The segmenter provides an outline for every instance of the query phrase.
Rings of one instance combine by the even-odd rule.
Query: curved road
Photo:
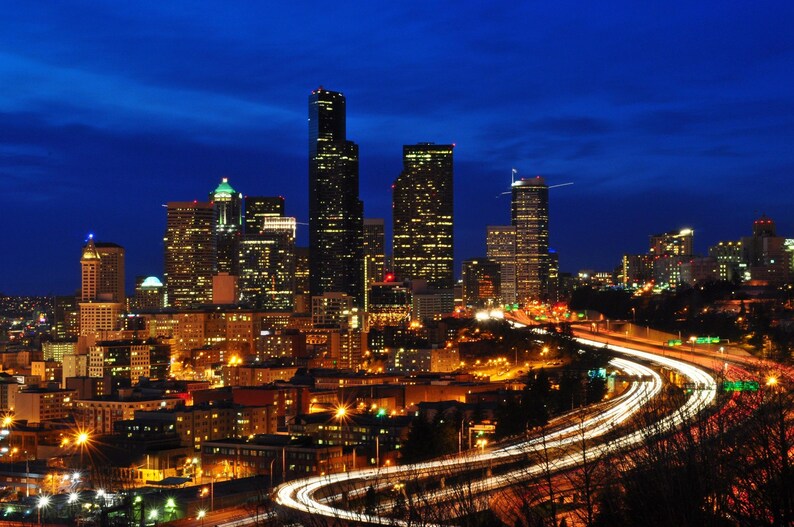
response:
[[[608,454],[637,446],[653,431],[671,430],[707,407],[715,399],[717,386],[713,377],[703,369],[676,359],[624,346],[609,345],[610,349],[627,357],[613,359],[612,365],[630,376],[642,376],[647,382],[634,381],[626,392],[609,403],[606,410],[581,421],[546,434],[542,437],[523,441],[482,452],[410,465],[371,469],[313,477],[286,483],[276,489],[275,497],[278,508],[287,515],[322,517],[332,524],[340,521],[373,525],[409,525],[409,523],[386,515],[393,508],[391,503],[380,504],[374,515],[342,508],[336,504],[340,497],[338,488],[342,485],[354,490],[347,492],[346,497],[360,497],[370,485],[377,490],[386,488],[402,481],[408,476],[415,478],[437,478],[484,468],[512,460],[527,459],[527,455],[542,448],[546,450],[561,448],[563,452],[552,461],[554,470],[572,467],[579,462],[581,454],[563,449],[585,439],[590,440],[612,432],[655,396],[662,389],[662,380],[657,373],[639,362],[654,363],[675,371],[686,378],[697,387],[681,407],[648,428],[624,433],[618,437],[592,447],[598,449],[595,455]],[[490,492],[542,474],[549,467],[534,464],[474,481],[466,487],[470,495],[485,495]],[[460,489],[442,487],[422,495],[422,501],[426,504],[454,501]],[[601,342],[578,337],[579,343],[596,346],[604,346]]]

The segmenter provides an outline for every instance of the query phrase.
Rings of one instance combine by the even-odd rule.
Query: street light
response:
[[[197,511],[197,519],[200,519],[201,521],[201,526],[203,527],[204,525],[204,519],[206,515],[206,510],[202,509],[201,509]]]
[[[83,467],[84,465],[84,452],[86,447],[90,443],[91,439],[90,435],[87,431],[83,430],[78,432],[75,438],[75,443],[80,450],[80,466]]]
[[[339,406],[336,410],[335,417],[339,422],[340,442],[344,454],[344,449],[346,442],[346,437],[345,431],[349,432],[349,427],[347,424],[347,408],[344,406]],[[354,446],[353,451],[352,469],[355,470],[355,458],[356,450]],[[352,437],[351,440],[352,443]]]
[[[42,523],[41,513],[42,509],[48,506],[50,502],[50,496],[42,494],[39,497],[37,504],[37,516],[38,524],[41,525]]]

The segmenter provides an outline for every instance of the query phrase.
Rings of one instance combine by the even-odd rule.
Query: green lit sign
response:
[[[682,345],[682,340],[678,339],[672,339],[667,341],[667,344],[669,347],[680,346]]]
[[[759,382],[755,381],[737,380],[735,381],[725,381],[722,383],[723,391],[728,392],[741,392],[748,391],[757,392],[759,388]]]
[[[703,344],[720,343],[721,338],[717,337],[696,337],[695,342],[697,344]]]

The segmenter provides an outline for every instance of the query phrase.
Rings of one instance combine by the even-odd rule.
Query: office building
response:
[[[731,281],[735,280],[740,281],[744,279],[746,271],[749,277],[748,267],[743,252],[743,246],[741,241],[722,241],[708,248],[708,255],[716,260],[718,267],[719,279],[724,280]]]
[[[650,236],[649,250],[648,254],[653,260],[653,279],[657,286],[674,289],[682,285],[681,267],[683,263],[689,261],[693,255],[693,246],[694,230],[687,228],[676,231],[672,231]]]
[[[516,226],[488,226],[486,238],[486,257],[490,260],[496,262],[500,265],[500,281],[501,297],[503,305],[511,305],[517,303],[516,282]]]
[[[115,243],[103,242],[95,242],[91,236],[85,248],[89,252],[88,244],[93,244],[93,249],[99,258],[99,272],[97,277],[96,288],[88,294],[92,299],[107,302],[124,303],[126,296],[124,292],[124,247]]]
[[[313,297],[328,292],[341,292],[352,296],[357,306],[363,303],[363,204],[359,198],[358,145],[346,139],[346,100],[341,93],[325,90],[321,87],[310,94],[309,101],[309,237],[310,289]]]
[[[469,308],[479,308],[492,307],[500,304],[501,300],[500,281],[500,264],[486,258],[475,258],[464,261],[462,266],[463,304]]]
[[[403,146],[403,171],[393,184],[393,240],[394,272],[399,279],[426,280],[429,286],[438,289],[452,289],[454,283],[453,268],[453,145],[437,145],[430,142]]]
[[[67,296],[55,296],[53,306],[54,310],[53,323],[53,337],[58,340],[63,340],[76,338],[79,334],[79,327],[80,317],[79,304],[80,298],[73,295]]]
[[[216,245],[216,272],[237,275],[237,245],[242,228],[242,194],[237,193],[228,182],[228,178],[222,178],[221,182],[215,190],[209,193],[209,202],[213,205],[214,213],[214,226]]]
[[[677,231],[673,231],[659,234],[651,235],[650,240],[649,254],[659,256],[691,256],[693,253],[693,244],[694,230],[687,228]]]
[[[381,218],[368,218],[364,220],[364,243],[363,247],[364,259],[365,284],[368,286],[373,283],[383,281],[385,274],[385,237],[384,220]]]
[[[92,234],[83,248],[81,258],[81,289],[79,306],[80,320],[80,336],[94,335],[101,330],[113,330],[118,328],[120,321],[120,317],[124,310],[124,248],[112,243],[98,243],[94,241]]]
[[[794,272],[792,265],[792,241],[777,235],[775,222],[767,216],[763,215],[754,221],[752,236],[741,238],[743,259],[747,262],[750,279],[764,282],[772,286],[781,286],[790,282]]]
[[[141,276],[136,278],[136,285],[133,298],[130,304],[131,310],[139,312],[142,311],[155,311],[161,309],[165,306],[165,288],[160,279],[154,276],[145,277]]]
[[[88,377],[106,377],[106,376],[129,379],[133,384],[137,383],[141,377],[148,378],[166,379],[169,371],[171,349],[169,345],[151,341],[108,341],[100,342],[89,348],[88,371]]]
[[[239,259],[240,263],[239,292],[241,302],[256,308],[268,311],[292,311],[294,305],[295,285],[295,252],[296,218],[290,217],[264,216],[262,220],[262,226],[258,234],[245,234],[240,243]]]
[[[309,313],[311,305],[310,282],[309,247],[295,247],[295,282],[294,311],[298,313]]]
[[[512,223],[516,230],[516,289],[517,301],[522,305],[534,300],[544,300],[548,297],[549,277],[549,212],[548,187],[542,177],[528,179],[521,179],[513,182],[511,211]]]
[[[247,196],[244,199],[245,210],[244,211],[244,234],[258,234],[262,231],[265,217],[285,217],[285,201],[283,197],[269,197]]]
[[[216,258],[214,224],[215,211],[213,204],[198,202],[169,202],[167,206],[167,225],[164,238],[165,254],[165,282],[168,306],[183,307],[210,303],[212,292],[212,277],[215,272],[215,262]]]

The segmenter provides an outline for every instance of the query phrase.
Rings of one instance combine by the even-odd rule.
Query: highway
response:
[[[340,505],[342,488],[347,500],[358,498],[371,486],[377,491],[400,485],[407,480],[424,479],[429,480],[469,473],[472,479],[466,490],[470,496],[485,496],[491,492],[538,476],[551,469],[557,471],[575,466],[581,458],[581,452],[577,453],[576,445],[609,435],[609,440],[592,444],[593,455],[602,456],[638,447],[650,434],[672,430],[710,405],[716,396],[717,384],[708,372],[692,364],[632,347],[610,345],[609,349],[624,356],[613,359],[612,365],[626,374],[637,378],[623,394],[604,405],[601,413],[593,413],[566,426],[554,428],[541,436],[472,453],[410,465],[361,470],[315,477],[285,483],[276,489],[275,498],[278,509],[288,518],[312,517],[315,523],[322,517],[330,524],[340,521],[351,524],[386,525],[410,525],[407,521],[389,516],[395,505],[388,500],[381,501],[373,515],[358,510],[347,510]],[[663,382],[659,374],[643,363],[655,364],[676,372],[696,387],[680,408],[646,428],[618,433],[618,428],[662,390]],[[460,496],[460,489],[442,484],[427,489],[421,496],[422,503],[429,506],[455,502]],[[556,455],[547,463],[529,462],[539,457],[540,450]],[[601,347],[604,343],[578,337],[579,343]],[[506,471],[492,475],[491,468],[508,467]]]

